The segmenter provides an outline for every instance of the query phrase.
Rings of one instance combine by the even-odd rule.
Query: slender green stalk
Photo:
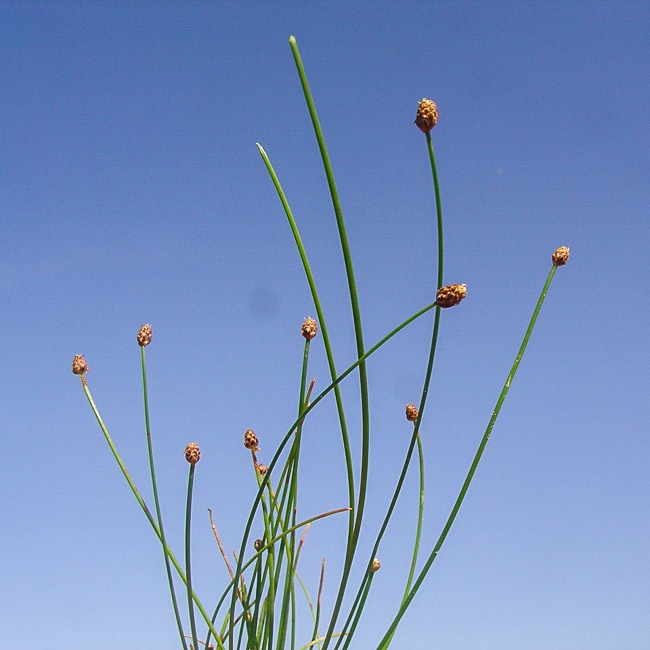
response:
[[[426,403],[433,370],[439,332],[441,308],[436,306],[430,349],[423,387],[418,410],[418,414],[409,446],[392,498],[370,554],[366,570],[360,584],[354,601],[342,630],[345,633],[355,616],[357,607],[363,608],[362,595],[370,576],[369,569],[373,560],[376,556],[382,539],[393,513],[407,474],[417,439],[419,435],[420,426]],[[434,186],[436,209],[437,241],[438,247],[437,283],[438,290],[443,285],[444,251],[442,208],[436,162],[430,133],[426,133],[426,139]],[[412,562],[413,566],[416,562],[419,549],[419,535],[416,533]],[[346,648],[353,636],[351,632],[347,637],[341,637],[336,645],[335,650],[344,643]],[[417,529],[421,529],[422,521],[422,510],[419,508],[418,515]]]
[[[164,548],[166,554],[169,558],[184,584],[186,584],[185,574],[173,553],[162,537],[160,530],[130,476],[111,438],[90,392],[84,374],[80,378],[84,392],[107,443],[125,479],[149,522]],[[274,457],[267,473],[269,476],[281,453],[297,426],[318,403],[357,367],[361,360],[357,360],[340,375],[326,388],[304,409],[285,436]],[[436,303],[432,303],[414,314],[394,329],[364,354],[364,361],[405,327],[434,307]],[[216,612],[211,619],[205,611],[197,596],[193,593],[193,598],[209,629],[220,649],[225,650],[219,636],[214,627]],[[244,545],[248,538],[261,493],[266,484],[263,480],[257,495],[247,523],[244,538]],[[240,575],[242,571],[242,563],[238,560],[236,575]],[[236,592],[236,580],[232,581],[228,588],[229,590],[234,582]],[[239,557],[243,557],[243,550]]]
[[[408,595],[403,601],[398,612],[376,650],[385,650],[404,613],[412,601],[422,583],[445,540],[461,506],[475,473],[501,408],[523,356],[551,282],[557,267],[554,265],[549,273],[526,331],[521,345],[505,382],[469,470],[455,503],[439,537]]]
[[[246,562],[241,562],[241,556],[237,556],[237,567],[235,576],[226,587],[219,600],[211,621],[211,625],[213,625],[221,605],[238,580],[237,576],[241,576],[247,568],[257,561],[261,554],[288,535],[302,527],[307,525],[314,521],[339,513],[349,511],[348,507],[337,509],[311,517],[285,530],[280,534],[275,536],[258,549],[254,555]],[[212,635],[217,634],[211,626],[210,631]],[[264,481],[262,484],[265,489]]]
[[[411,585],[418,556],[423,514],[423,484],[424,480],[422,452],[419,431],[426,404],[433,368],[439,330],[439,323],[441,308],[437,307],[436,311],[429,356],[418,412],[418,416],[414,425],[414,435],[417,439],[420,462],[420,481],[421,485],[420,502],[418,513],[417,528],[410,571],[402,603],[406,599]],[[433,181],[436,209],[437,240],[438,246],[437,289],[443,287],[444,259],[444,242],[442,208],[440,188],[434,151],[430,132],[428,130],[425,135]],[[400,492],[406,472],[410,464],[414,441],[412,440],[398,485],[395,494],[395,501]],[[389,515],[384,522],[388,523]],[[391,642],[389,638],[387,645]]]
[[[286,546],[287,562],[285,574],[280,623],[278,629],[278,638],[276,646],[277,650],[281,650],[285,646],[288,622],[291,621],[291,648],[295,648],[295,589],[294,580],[299,550],[294,557],[295,547],[295,532],[288,537]],[[302,435],[302,422],[296,430],[296,435],[290,457],[291,469],[290,476],[289,498],[286,507],[285,521],[291,521],[295,526],[297,513],[297,502],[299,458]],[[310,346],[310,339],[306,338],[304,346],[303,359],[300,382],[298,415],[307,404],[305,395],[308,363]],[[310,393],[313,386],[313,381],[308,392]]]
[[[325,562],[325,558],[323,558],[321,569],[319,585],[318,593],[317,598],[317,605],[316,614],[314,618],[314,627],[312,637],[312,642],[314,642],[319,635],[318,630],[320,620],[321,608],[321,600],[324,581]],[[319,647],[320,649],[320,642]]]
[[[337,643],[337,648],[343,641],[343,648],[347,649],[352,641],[369,593],[370,588],[372,584],[373,574],[369,572],[368,579],[364,581],[363,588],[359,595],[357,606],[350,611],[355,613],[350,624],[350,629],[345,634],[340,637]],[[346,621],[346,626],[348,625],[349,621]]]
[[[185,559],[186,579],[188,610],[193,644],[195,649],[198,649],[198,639],[195,619],[193,598],[192,597],[191,572],[191,512],[195,463],[190,464],[188,481],[186,507],[185,532]]]
[[[243,555],[249,537],[256,511],[261,499],[261,495],[267,483],[271,473],[278,461],[281,454],[297,427],[307,414],[318,405],[320,401],[363,362],[403,329],[418,318],[436,306],[434,302],[409,317],[385,336],[365,353],[363,357],[352,364],[315,398],[303,411],[291,426],[280,443],[270,463],[266,474],[263,479],[250,511],[248,519],[244,530],[238,564],[235,572],[238,576],[242,571]],[[231,603],[230,610],[235,606]],[[228,589],[233,588],[231,583]]]
[[[103,421],[85,380],[85,376],[81,374],[81,381],[84,392],[107,443],[130,488],[154,531],[163,545],[165,552],[169,558],[184,584],[186,584],[186,577],[184,572],[172,551],[163,539],[160,531],[146,504],[139,493],[124,464],[113,442]],[[193,591],[192,596],[195,603],[219,646],[220,650],[225,650],[219,639],[210,619],[200,601]]]
[[[417,438],[419,469],[419,500],[417,524],[414,547],[409,574],[405,588],[403,599],[407,597],[414,575],[419,551],[422,528],[424,503],[425,485],[424,458],[421,437],[418,432]]]
[[[288,624],[291,620],[292,647],[295,640],[295,592],[294,585],[295,563],[297,559],[297,553],[294,560],[295,548],[295,532],[286,538],[286,549],[287,561],[284,580],[280,622],[278,629],[278,639],[276,645],[277,650],[281,650],[285,645]],[[284,520],[296,524],[297,508],[298,475],[300,448],[302,436],[302,422],[297,428],[294,443],[289,459],[291,470],[289,474],[288,487],[289,497],[287,501]],[[303,360],[300,381],[298,415],[305,408],[306,383],[310,344],[310,340],[306,338],[304,346]]]
[[[396,327],[365,353],[362,358],[358,359],[326,387],[301,413],[291,426],[280,443],[270,463],[266,474],[263,479],[250,511],[248,519],[244,529],[237,567],[235,571],[236,575],[241,575],[244,552],[250,533],[255,515],[263,492],[271,474],[285,447],[296,429],[310,411],[318,405],[320,401],[364,361],[408,325],[421,316],[436,306],[435,302],[412,315]],[[231,597],[231,604],[228,611],[234,611],[234,601]],[[228,589],[233,588],[235,598],[237,591],[231,584]],[[213,620],[220,605],[218,605],[213,616]],[[231,626],[229,635],[233,631]]]
[[[153,455],[149,413],[148,402],[148,394],[146,370],[145,355],[145,347],[140,345],[143,385],[145,424],[148,454],[153,494],[157,520],[160,532],[160,536],[162,545],[166,571],[172,602],[174,614],[183,649],[187,650],[187,646],[181,620],[169,559],[165,550],[166,543],[157,485]]]
[[[439,183],[435,158],[430,132],[426,132],[426,139],[433,179],[435,196],[438,251],[437,290],[443,286],[444,252],[443,222],[441,200]],[[414,427],[414,434],[418,433],[424,412],[433,368],[439,328],[439,321],[441,308],[437,306],[428,363],[416,421]]]
[[[334,210],[345,267],[353,318],[358,360],[364,358],[364,347],[361,317],[351,255],[343,216],[332,169],[318,117],[295,38],[291,36],[289,41],[319,148]],[[369,457],[369,405],[367,375],[365,362],[360,362],[359,367],[359,374],[362,422],[362,436],[359,487],[353,532],[348,537],[345,559],[337,596],[333,609],[323,648],[325,650],[328,646],[338,617],[357,546],[364,511],[367,488]]]
[[[268,570],[267,614],[266,623],[264,630],[270,640],[273,638],[275,603],[277,576],[275,573],[275,562],[276,558],[274,545],[270,545],[267,554],[266,559]],[[261,502],[265,529],[265,538],[269,539],[273,537],[272,531],[273,526],[264,497]],[[273,497],[270,480],[267,484],[267,488],[270,494],[271,501],[273,501]],[[261,483],[261,477],[256,473],[259,486]],[[280,553],[278,559],[281,563],[282,554]],[[271,517],[273,510],[271,506]]]
[[[323,637],[319,637],[319,638],[312,641],[304,646],[303,646],[298,650],[308,650],[309,648],[313,648],[314,645],[318,644],[320,645],[325,639],[324,635]],[[342,633],[332,634],[332,638],[334,638],[342,636]]]
[[[405,601],[409,593],[415,572],[419,551],[423,520],[424,492],[425,485],[424,480],[424,461],[421,437],[418,431],[417,438],[419,469],[419,499],[418,514],[415,541],[409,573],[402,599],[402,603]],[[387,646],[392,639],[392,636],[387,643]],[[351,636],[355,630],[351,630]]]
[[[438,244],[438,273],[437,288],[443,287],[443,267],[444,255],[442,219],[442,210],[440,189],[434,152],[430,132],[426,132],[426,139],[430,162],[434,185],[436,205],[437,222]]]
[[[428,394],[437,344],[439,326],[440,308],[438,306],[430,350],[429,361],[425,377],[418,413],[414,427],[417,438],[420,473],[420,494],[416,534],[411,564],[402,602],[407,598],[412,582],[419,552],[423,515],[424,483],[424,472],[422,448],[419,430]],[[437,290],[443,286],[444,259],[444,244],[441,196],[435,156],[430,131],[426,131],[425,135],[434,186],[436,209],[438,252]],[[410,454],[406,465],[410,464]],[[392,640],[392,635],[387,644]]]
[[[318,292],[310,265],[295,219],[278,178],[265,151],[261,145],[257,144],[258,149],[268,171],[279,197],[288,220],[301,259],[316,311],[322,337],[331,378],[333,383],[337,376],[333,353],[328,331]],[[355,499],[354,473],[348,433],[340,388],[336,384],[334,391],[342,439],[348,486],[348,504],[354,509]],[[352,535],[354,520],[353,511],[351,511],[348,526],[349,526],[348,535]]]

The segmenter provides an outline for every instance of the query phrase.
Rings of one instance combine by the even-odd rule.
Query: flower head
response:
[[[89,369],[88,365],[83,355],[76,355],[73,360],[72,365],[72,371],[74,374],[81,375],[85,374]]]
[[[140,329],[137,336],[138,345],[143,347],[147,345],[151,342],[152,336],[152,327],[148,324],[144,324]]]
[[[258,439],[256,435],[252,429],[248,429],[245,433],[244,440],[244,446],[249,449],[253,451],[258,451]]]
[[[420,101],[416,116],[415,123],[422,132],[426,133],[431,131],[437,123],[438,119],[438,112],[437,105],[431,100],[425,98]]]
[[[316,322],[312,317],[307,317],[303,323],[301,329],[301,334],[306,340],[310,340],[314,338],[318,330],[318,326]]]
[[[440,307],[445,308],[453,307],[461,302],[466,297],[467,291],[465,284],[455,284],[442,287],[437,291],[436,298],[436,302]]]
[[[413,421],[417,420],[418,415],[418,411],[416,407],[412,404],[407,404],[406,407],[406,417],[408,421]]]
[[[189,443],[185,450],[185,456],[187,461],[192,465],[196,465],[200,458],[200,451],[199,446],[195,443]]]
[[[561,246],[553,253],[552,258],[553,264],[556,266],[561,266],[566,264],[569,258],[569,248],[565,246]]]

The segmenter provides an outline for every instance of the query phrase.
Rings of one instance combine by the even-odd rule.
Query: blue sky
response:
[[[648,409],[648,273],[650,8],[646,2],[221,3],[5,2],[0,4],[0,268],[2,406],[0,410],[1,650],[36,644],[45,650],[115,650],[143,645],[165,650],[178,647],[158,544],[116,467],[69,365],[76,353],[87,355],[90,387],[113,437],[145,498],[149,497],[136,335],[141,323],[151,322],[155,338],[147,353],[154,443],[168,533],[180,551],[187,466],[181,452],[193,440],[204,452],[195,477],[195,583],[202,600],[211,605],[226,579],[205,511],[212,507],[225,548],[234,549],[256,487],[241,436],[249,426],[258,433],[264,462],[295,417],[302,346],[299,323],[314,310],[285,217],[254,144],[264,145],[286,190],[311,258],[340,367],[354,361],[354,345],[340,250],[321,165],[287,41],[292,33],[298,40],[333,162],[353,253],[368,345],[434,298],[436,265],[433,195],[424,137],[412,123],[419,98],[433,98],[441,118],[433,133],[445,214],[446,283],[467,283],[468,299],[444,314],[431,397],[422,427],[427,469],[425,549],[433,544],[454,500],[516,352],[557,245],[571,246],[571,262],[558,270],[527,352],[459,518],[391,647],[428,650],[644,650],[650,647],[650,516]],[[370,543],[393,487],[410,435],[403,404],[418,400],[432,320],[425,316],[369,362],[372,416],[371,497],[361,543]],[[401,595],[413,531],[417,483],[413,475],[380,554],[382,564],[356,647],[369,648],[380,639]],[[346,504],[338,433],[331,401],[325,402],[306,431],[302,512],[305,517]],[[327,556],[326,595],[331,597],[340,563],[343,518],[314,524],[305,543],[301,574],[313,590],[323,554]],[[310,371],[322,389],[328,379],[319,338],[315,340]],[[358,398],[353,377],[344,388],[353,430],[359,432]]]

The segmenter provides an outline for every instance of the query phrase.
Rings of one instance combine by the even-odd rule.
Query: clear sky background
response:
[[[212,607],[227,579],[206,516],[210,506],[226,549],[235,549],[256,486],[242,436],[249,426],[258,433],[264,463],[295,417],[303,341],[299,325],[314,309],[284,214],[254,144],[264,145],[284,185],[310,255],[341,370],[355,359],[352,325],[335,224],[313,135],[288,44],[289,34],[297,37],[327,141],[348,226],[368,345],[434,298],[436,266],[434,199],[424,137],[413,124],[418,100],[428,96],[438,103],[441,118],[433,133],[445,214],[446,283],[466,282],[469,296],[461,306],[443,313],[439,353],[422,431],[428,471],[423,553],[432,547],[456,496],[523,335],[557,246],[571,246],[571,262],[557,272],[536,330],[459,518],[392,643],[397,650],[647,650],[650,646],[650,512],[648,375],[650,6],[645,2],[239,3],[0,2],[0,402],[0,650],[178,648],[159,546],[111,456],[70,365],[74,354],[86,354],[89,384],[117,446],[146,499],[150,500],[136,331],[150,321],[155,338],[147,350],[152,428],[168,534],[180,555],[187,468],[182,451],[190,440],[201,444],[194,507],[195,584],[202,601]],[[419,398],[433,321],[428,314],[369,361],[372,419],[370,501],[361,544],[370,544],[395,483],[411,430],[402,410]],[[413,474],[379,556],[382,562],[355,648],[373,649],[398,607],[414,532],[417,480]],[[346,505],[340,440],[331,399],[324,402],[305,429],[302,516]],[[302,575],[314,594],[321,558],[327,556],[325,606],[331,606],[340,564],[345,515],[312,525],[301,562]],[[359,451],[359,420],[356,378],[345,385],[354,450]],[[321,389],[328,384],[320,337],[312,344],[312,374]]]

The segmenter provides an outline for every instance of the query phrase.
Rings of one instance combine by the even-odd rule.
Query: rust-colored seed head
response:
[[[264,545],[264,543],[263,539],[259,538],[255,540],[254,545],[255,550],[259,551]]]
[[[148,324],[144,324],[140,329],[137,336],[137,339],[139,346],[143,347],[147,345],[151,342],[152,336],[152,327]]]
[[[83,355],[76,355],[73,360],[72,365],[72,371],[74,374],[81,375],[85,374],[89,369],[88,365]]]
[[[437,105],[431,100],[425,98],[420,101],[415,121],[415,123],[422,132],[426,133],[431,131],[437,123],[438,119],[438,112]]]
[[[380,562],[376,557],[372,562],[370,569],[370,572],[373,573],[377,572],[381,567],[381,563]]]
[[[258,443],[258,439],[256,435],[252,429],[248,429],[245,433],[244,440],[244,445],[246,448],[254,451],[257,450]]]
[[[442,287],[437,291],[436,298],[436,302],[440,307],[445,308],[453,307],[461,302],[466,297],[467,291],[465,284],[456,284]]]
[[[314,338],[318,330],[318,326],[316,322],[312,317],[307,317],[303,323],[301,329],[301,334],[306,340],[310,340]]]
[[[418,415],[418,411],[416,407],[415,406],[411,404],[407,404],[406,407],[406,417],[408,421],[413,421],[417,420]]]
[[[565,246],[561,246],[553,253],[552,258],[553,264],[556,266],[561,266],[566,264],[569,258],[569,248]]]
[[[200,451],[199,446],[195,443],[189,443],[185,450],[185,455],[186,459],[191,465],[195,465],[199,461],[200,457]]]
[[[257,469],[260,475],[263,476],[267,473],[268,469],[267,465],[259,464],[257,466]]]

